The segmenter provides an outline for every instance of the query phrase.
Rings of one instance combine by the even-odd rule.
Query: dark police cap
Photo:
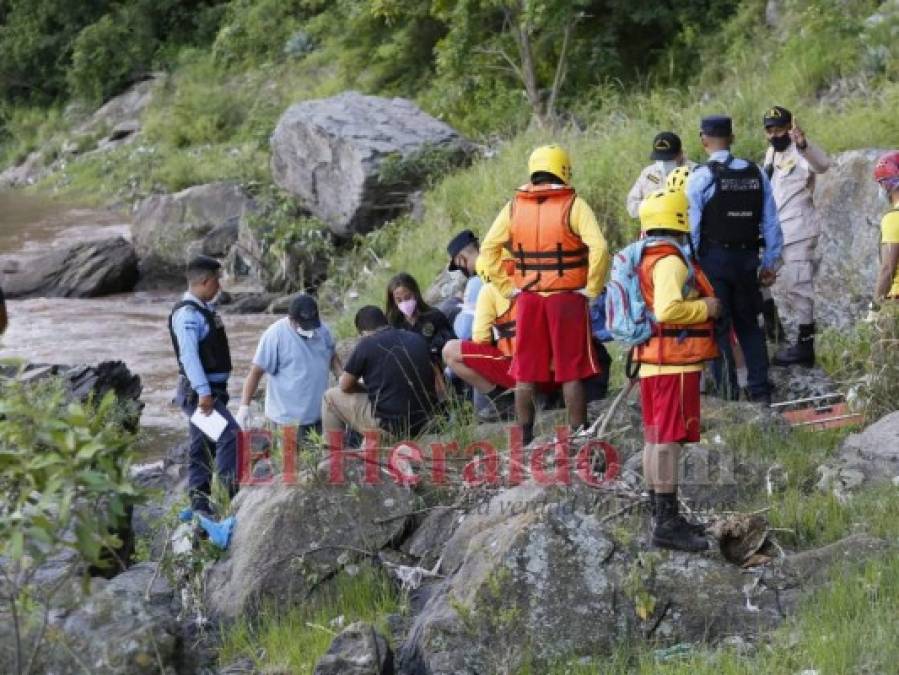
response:
[[[474,233],[470,230],[466,229],[454,236],[447,246],[447,252],[450,258],[450,262],[448,267],[449,271],[455,271],[460,269],[454,262],[455,257],[470,244],[478,245],[478,239]]]
[[[197,255],[190,260],[187,265],[187,272],[201,272],[205,271],[212,272],[218,272],[222,267],[221,263],[214,258],[204,255]]]
[[[763,122],[765,128],[777,126],[789,126],[792,121],[792,115],[790,111],[780,106],[775,106],[764,113]]]
[[[317,304],[314,298],[306,294],[299,294],[291,300],[288,311],[289,317],[295,321],[304,330],[313,330],[321,326]]]
[[[710,137],[727,138],[733,134],[732,127],[732,121],[730,117],[723,115],[711,115],[702,118],[700,128],[702,134]]]
[[[656,160],[671,160],[675,159],[682,149],[682,143],[680,137],[675,133],[668,131],[663,131],[656,135],[653,141],[653,148],[649,159]]]

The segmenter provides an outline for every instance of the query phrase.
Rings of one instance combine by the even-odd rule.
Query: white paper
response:
[[[227,426],[227,421],[221,414],[214,410],[208,416],[203,414],[199,406],[189,420],[195,426],[214,442],[218,440]]]

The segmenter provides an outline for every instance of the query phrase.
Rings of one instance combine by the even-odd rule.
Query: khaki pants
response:
[[[814,282],[820,263],[820,255],[817,249],[818,237],[808,239],[788,244],[783,247],[782,257],[784,261],[783,267],[779,270],[777,280],[772,289],[779,315],[789,342],[795,342],[798,338],[798,325],[814,324]]]
[[[374,414],[371,403],[366,393],[345,393],[338,387],[333,387],[325,391],[322,402],[322,425],[324,433],[334,430],[343,431],[347,427],[362,434],[365,430],[379,429],[379,423]]]

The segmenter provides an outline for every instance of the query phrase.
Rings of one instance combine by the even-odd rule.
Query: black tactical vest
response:
[[[751,163],[743,169],[732,168],[733,157],[729,157],[724,163],[711,161],[706,164],[713,176],[715,189],[713,195],[703,208],[701,220],[701,241],[743,246],[758,246],[760,242],[760,224],[762,220],[764,198],[762,176],[757,166]]]
[[[205,373],[230,373],[232,369],[230,350],[224,325],[220,316],[191,300],[183,300],[174,306],[168,320],[169,330],[180,373],[186,375],[180,360],[180,351],[177,339],[173,327],[173,316],[181,307],[190,306],[194,308],[203,316],[209,328],[206,337],[199,342],[198,349],[200,361]]]

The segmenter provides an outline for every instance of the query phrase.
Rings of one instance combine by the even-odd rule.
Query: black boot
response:
[[[779,317],[774,299],[769,298],[764,301],[763,308],[763,316],[766,336],[768,341],[774,344],[784,344],[786,341],[786,335]]]
[[[652,544],[657,547],[692,552],[705,551],[708,547],[707,539],[696,531],[695,526],[690,524],[678,513],[678,509],[676,493],[664,494],[659,492],[656,496],[656,523],[652,535]]]
[[[778,352],[774,357],[772,363],[777,366],[781,366],[798,365],[809,368],[813,367],[815,363],[814,340],[815,324],[804,324],[799,326],[799,336],[796,344],[788,347]]]

